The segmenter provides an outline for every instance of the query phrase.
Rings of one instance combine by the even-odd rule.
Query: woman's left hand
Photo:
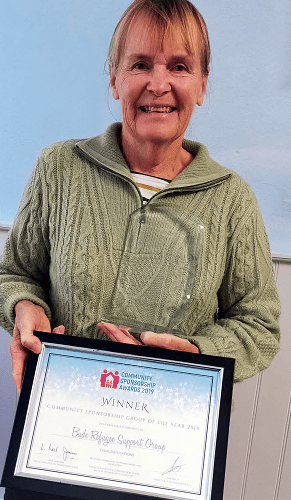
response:
[[[97,324],[98,329],[102,331],[111,341],[116,342],[131,344],[142,345],[142,343],[133,337],[129,332],[129,328],[123,327],[119,328],[113,324],[109,323],[104,323],[102,322]]]
[[[108,323],[98,323],[98,327],[111,341],[141,345],[145,345],[160,348],[172,350],[189,352],[196,353],[200,353],[199,348],[191,343],[186,339],[182,339],[174,335],[165,333],[158,334],[153,332],[146,331],[141,333],[140,338],[141,342],[136,339],[129,333],[128,328],[119,328],[112,324]]]
[[[188,341],[188,340],[180,338],[174,335],[166,333],[157,333],[146,331],[140,335],[140,339],[144,345],[160,348],[178,351],[182,351],[196,353],[200,353],[199,348]]]

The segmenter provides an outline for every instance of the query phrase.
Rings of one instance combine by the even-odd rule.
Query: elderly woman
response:
[[[39,160],[22,202],[2,260],[0,275],[0,316],[2,325],[14,334],[11,349],[15,382],[20,390],[27,350],[40,351],[40,341],[32,335],[34,330],[50,331],[94,338],[108,338],[113,341],[142,344],[161,348],[232,357],[236,359],[235,380],[240,381],[268,367],[279,347],[279,305],[266,233],[255,198],[250,188],[236,173],[221,166],[210,158],[205,145],[183,139],[195,106],[203,104],[209,71],[210,51],[206,24],[197,9],[188,0],[136,0],[126,11],[113,34],[108,58],[111,87],[114,99],[120,100],[123,120],[110,126],[103,135],[87,140],[61,142],[45,149]],[[136,319],[149,324],[161,324],[161,331],[145,331],[136,339],[128,330],[99,320],[112,317],[112,299],[125,246],[136,265],[141,267],[137,289],[143,289],[142,302],[134,308]],[[180,276],[190,272],[193,263],[194,269],[187,305],[177,320],[174,331],[167,332],[163,311],[169,301],[175,305],[175,289],[181,295],[188,278]],[[161,289],[145,285],[158,273],[162,274]],[[162,304],[159,321],[151,304],[158,301]],[[187,239],[189,247],[186,252],[183,244]]]

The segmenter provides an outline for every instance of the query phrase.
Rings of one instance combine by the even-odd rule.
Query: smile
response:
[[[154,113],[152,112],[159,113],[170,113],[176,110],[178,108],[167,106],[142,106],[140,107],[141,111],[148,113]]]

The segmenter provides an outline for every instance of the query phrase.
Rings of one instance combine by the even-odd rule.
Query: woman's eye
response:
[[[177,64],[174,68],[174,70],[178,72],[187,71],[186,65],[185,67],[183,64]]]
[[[147,67],[145,63],[141,62],[138,62],[133,65],[133,69],[143,70],[148,68]]]

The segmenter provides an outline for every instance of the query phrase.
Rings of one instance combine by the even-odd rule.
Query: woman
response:
[[[126,11],[115,31],[109,49],[109,72],[113,97],[121,102],[123,122],[109,127],[104,135],[83,141],[67,141],[45,149],[40,158],[23,200],[5,251],[0,273],[0,323],[14,334],[11,349],[14,379],[20,391],[27,349],[40,353],[40,342],[33,335],[34,330],[50,331],[74,335],[109,339],[113,341],[144,344],[161,348],[232,357],[236,359],[235,381],[240,381],[268,367],[279,347],[279,305],[266,233],[254,195],[248,185],[235,173],[214,162],[203,145],[184,140],[184,134],[196,105],[201,107],[205,95],[209,70],[210,54],[207,30],[204,19],[187,0],[136,0]],[[143,332],[138,341],[124,328],[100,322],[100,318],[110,318],[113,293],[125,243],[140,246],[137,255],[148,263],[151,276],[157,268],[162,269],[163,260],[156,261],[157,255],[162,255],[161,243],[166,241],[163,231],[171,238],[173,259],[163,274],[166,282],[175,285],[186,258],[179,230],[182,226],[195,244],[199,240],[192,291],[184,316],[177,322],[177,335],[167,333],[162,323],[163,333]],[[157,296],[166,304],[171,294],[168,287]],[[152,301],[153,289],[144,293],[145,306]],[[149,307],[144,317],[154,323]],[[132,232],[130,242],[127,237],[129,227]],[[143,205],[142,191],[148,201]],[[149,192],[156,193],[151,199]]]

